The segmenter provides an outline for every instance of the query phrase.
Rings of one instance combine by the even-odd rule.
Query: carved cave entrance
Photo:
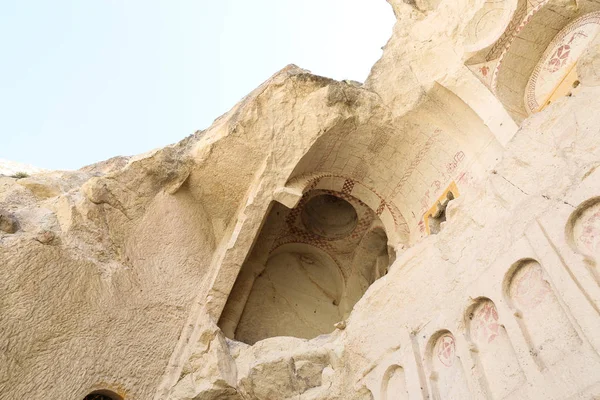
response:
[[[120,396],[110,391],[106,390],[98,390],[100,391],[95,391],[87,395],[84,399],[85,400],[120,400],[124,399]]]
[[[319,189],[306,192],[296,207],[290,209],[278,203],[273,203],[252,250],[241,269],[220,319],[219,325],[227,337],[251,344],[266,338],[277,336],[291,336],[303,338],[311,338],[334,331],[334,324],[347,318],[355,304],[374,281],[386,273],[389,265],[388,240],[382,222],[375,212],[365,204],[347,193]]]

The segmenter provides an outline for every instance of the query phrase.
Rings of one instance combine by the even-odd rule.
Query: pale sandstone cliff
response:
[[[80,399],[100,388],[127,399],[441,399],[591,399],[600,396],[600,283],[597,272],[600,145],[598,103],[600,75],[597,41],[592,43],[578,62],[579,89],[521,123],[513,106],[502,102],[484,78],[475,76],[465,63],[477,57],[477,45],[491,39],[470,34],[472,19],[491,4],[481,1],[397,1],[390,1],[399,20],[382,56],[364,85],[319,77],[292,65],[281,70],[208,128],[162,150],[69,172],[48,172],[21,179],[0,176],[0,399]],[[300,302],[264,316],[271,304],[256,288],[263,276],[275,277],[267,261],[285,239],[298,245],[291,252],[324,263],[342,260],[340,289],[315,272],[305,271],[291,282],[269,281],[275,289],[320,290],[332,298],[341,320],[321,337],[294,321],[325,310],[322,299],[277,292],[283,302]],[[315,189],[334,194],[370,211],[368,224],[354,240],[326,242],[295,226],[294,209],[302,216],[306,197]],[[454,192],[439,233],[428,235],[424,217],[449,186]],[[501,10],[488,25],[500,36],[521,5],[503,0]],[[263,317],[266,338],[249,345],[238,340],[244,327]],[[356,263],[376,266],[378,273],[350,282]],[[281,320],[297,337],[268,336],[282,329]],[[383,251],[371,233],[384,232],[387,243]],[[571,10],[574,4],[556,1],[549,6]]]

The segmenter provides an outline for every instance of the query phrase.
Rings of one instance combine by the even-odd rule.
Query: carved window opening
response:
[[[348,317],[353,307],[375,280],[386,274],[393,255],[388,248],[388,239],[378,213],[346,191],[314,189],[305,193],[296,206],[290,209],[279,203],[274,203],[266,218],[252,250],[242,266],[219,321],[219,325],[227,337],[250,344],[270,337],[281,336],[290,336],[308,339],[332,332],[337,324]]]
[[[113,392],[106,390],[99,390],[91,393],[85,396],[83,400],[123,400],[123,397],[120,396]]]
[[[444,192],[430,209],[426,213],[424,218],[427,231],[428,234],[436,234],[440,232],[442,227],[442,223],[447,221],[446,211],[448,204],[459,195],[456,184],[453,182]]]

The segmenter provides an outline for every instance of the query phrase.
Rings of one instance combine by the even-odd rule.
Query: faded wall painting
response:
[[[469,330],[470,338],[477,350],[473,355],[476,363],[481,369],[483,373],[482,385],[494,399],[503,399],[510,396],[526,382],[525,376],[519,364],[513,347],[505,329],[501,324],[496,306],[490,299],[482,299],[475,304],[469,315]]]
[[[518,320],[529,343],[531,355],[542,369],[560,362],[563,358],[579,348],[581,341],[546,277],[542,267],[536,260],[524,260],[516,269],[510,280],[508,291],[513,305],[518,311]]]
[[[455,399],[470,398],[470,393],[461,361],[457,354],[455,337],[449,332],[444,332],[435,341],[430,356],[431,370],[431,384],[433,393],[435,399]]]
[[[575,63],[595,37],[600,29],[600,12],[594,12],[581,17],[561,30],[547,48],[534,70],[527,84],[525,96],[525,105],[528,112],[532,113],[538,111],[546,105],[556,90],[568,77],[574,73]],[[572,85],[571,81],[566,83]]]

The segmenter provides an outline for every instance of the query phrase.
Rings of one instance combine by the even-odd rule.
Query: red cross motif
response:
[[[438,358],[442,364],[448,367],[452,366],[454,362],[455,354],[455,342],[453,336],[447,333],[438,339],[437,354]]]

